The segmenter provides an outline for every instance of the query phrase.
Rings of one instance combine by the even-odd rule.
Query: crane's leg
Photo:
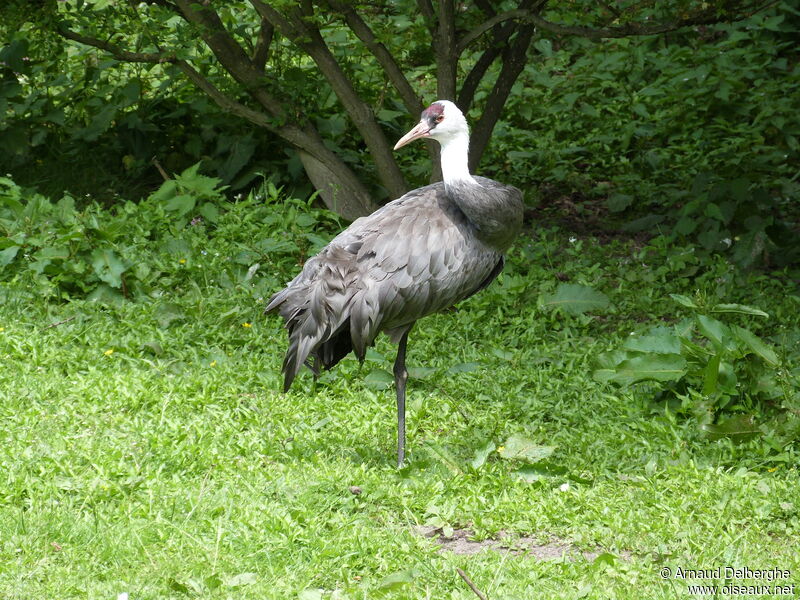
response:
[[[398,468],[402,468],[405,456],[405,397],[406,383],[408,376],[405,364],[405,358],[408,335],[412,326],[409,326],[402,335],[400,339],[394,369],[397,398],[398,436]]]

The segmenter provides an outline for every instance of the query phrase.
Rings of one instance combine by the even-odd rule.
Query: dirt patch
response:
[[[539,561],[563,559],[574,561],[581,558],[591,562],[605,551],[599,548],[589,551],[583,551],[566,541],[553,536],[548,536],[543,542],[541,538],[525,536],[518,537],[509,535],[504,532],[498,532],[496,538],[479,541],[473,540],[474,532],[467,529],[454,529],[451,536],[445,536],[442,529],[430,526],[419,526],[414,528],[418,535],[429,538],[434,538],[440,546],[440,552],[450,552],[460,555],[471,555],[486,550],[512,554],[518,556],[529,557]],[[630,557],[630,552],[623,552],[615,554],[627,561]]]

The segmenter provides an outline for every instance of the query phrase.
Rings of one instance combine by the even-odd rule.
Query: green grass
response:
[[[687,598],[686,581],[660,579],[659,569],[733,567],[790,569],[795,582],[800,571],[800,492],[795,441],[769,444],[767,435],[743,444],[707,439],[691,416],[677,416],[653,399],[653,387],[642,386],[626,391],[596,383],[591,376],[596,355],[617,346],[630,332],[681,316],[668,293],[699,294],[758,306],[772,315],[767,322],[741,317],[764,337],[798,329],[798,304],[782,279],[764,275],[741,278],[720,261],[695,259],[687,249],[641,248],[623,242],[569,241],[569,232],[535,229],[515,247],[503,279],[454,311],[423,320],[411,335],[409,365],[434,369],[423,379],[412,379],[409,394],[409,465],[396,470],[394,393],[364,381],[370,371],[391,369],[393,347],[382,339],[363,367],[350,358],[314,386],[304,374],[289,394],[279,394],[285,335],[277,317],[263,317],[258,278],[220,286],[227,251],[253,240],[208,238],[205,249],[222,255],[189,275],[144,301],[107,306],[81,301],[48,304],[21,279],[0,289],[0,532],[0,596],[4,599],[114,598],[126,592],[132,600],[171,598],[475,599],[455,570],[460,566],[490,599]],[[471,556],[440,552],[437,542],[414,533],[417,525],[470,529],[478,540],[505,535],[560,539],[578,549],[604,553],[597,560],[541,560],[489,550]],[[489,441],[499,446],[514,433],[554,447],[549,475],[530,483],[517,477],[519,464],[494,453],[476,470],[469,463]],[[615,306],[609,313],[572,317],[539,309],[539,296],[554,291],[558,276],[605,291]],[[296,267],[296,256],[275,266],[265,280],[285,280]],[[764,429],[780,411],[762,407]]]

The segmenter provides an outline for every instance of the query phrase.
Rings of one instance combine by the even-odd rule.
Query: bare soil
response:
[[[460,555],[471,555],[485,550],[506,553],[535,559],[540,561],[562,559],[573,561],[581,559],[592,561],[606,551],[602,549],[581,550],[567,541],[550,535],[544,537],[518,536],[513,536],[501,531],[496,537],[479,541],[474,540],[474,532],[468,529],[454,529],[450,537],[445,536],[441,528],[429,526],[417,526],[414,531],[419,535],[429,538],[433,538],[440,546],[440,552],[450,552]],[[630,558],[630,552],[624,551],[616,555],[626,560]]]

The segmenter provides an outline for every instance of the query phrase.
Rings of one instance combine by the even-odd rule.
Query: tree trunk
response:
[[[347,165],[333,152],[326,147],[323,140],[316,130],[309,126],[303,127],[294,124],[274,125],[264,113],[257,112],[231,101],[185,62],[181,61],[184,72],[222,107],[230,109],[273,132],[297,150],[311,182],[318,190],[327,207],[350,220],[373,212],[377,206],[366,188]],[[217,13],[208,7],[194,4],[189,0],[175,0],[188,20],[200,26],[200,34],[223,66],[271,116],[285,119],[285,113],[280,102],[270,94],[263,85],[261,68],[255,65],[225,29]]]
[[[370,106],[364,102],[328,47],[319,30],[303,17],[308,17],[295,11],[278,11],[269,3],[258,0],[250,1],[262,17],[270,21],[281,33],[306,52],[310,56],[330,85],[342,105],[364,140],[375,164],[380,181],[393,197],[397,197],[409,190],[405,179],[392,153],[392,149],[377,121]],[[311,7],[307,6],[306,11],[311,11]],[[189,0],[176,0],[184,2]]]
[[[312,184],[319,192],[327,208],[351,221],[374,211],[377,207],[370,197],[369,193],[349,168],[342,170],[318,160],[316,157],[301,150],[297,150],[299,157]]]
[[[501,114],[513,86],[523,69],[526,61],[526,56],[535,29],[533,25],[522,25],[519,29],[517,36],[512,45],[503,52],[503,66],[496,82],[488,98],[482,115],[474,127],[470,148],[469,163],[470,169],[475,169],[489,143],[492,132]]]
[[[440,0],[439,5],[438,26],[434,43],[437,66],[437,87],[438,99],[444,99],[456,102],[456,77],[458,61],[457,43],[455,29],[455,11],[454,0]]]

